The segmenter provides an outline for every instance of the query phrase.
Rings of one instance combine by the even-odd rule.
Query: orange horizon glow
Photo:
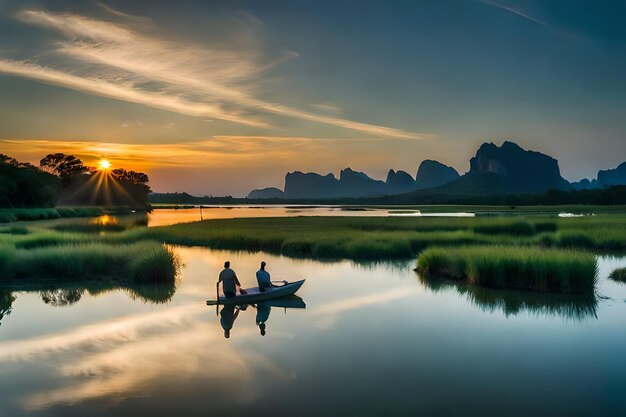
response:
[[[109,173],[118,168],[146,173],[150,178],[150,185],[155,192],[185,191],[193,194],[246,196],[252,189],[274,186],[283,188],[285,173],[296,170],[307,172],[336,173],[347,166],[367,173],[374,178],[384,179],[389,167],[380,161],[398,159],[391,167],[414,173],[418,165],[420,155],[450,163],[460,171],[466,164],[465,155],[455,151],[454,144],[445,145],[445,154],[437,154],[423,142],[417,157],[410,141],[400,141],[398,146],[402,147],[400,153],[390,147],[388,141],[374,138],[343,138],[335,140],[327,140],[313,136],[285,136],[215,135],[205,139],[157,143],[126,143],[122,142],[50,139],[0,139],[0,150],[21,162],[30,162],[37,165],[42,157],[51,153],[62,153],[80,158],[87,166],[95,167],[98,174]],[[105,158],[113,164],[109,172],[99,168],[99,161]],[[328,153],[333,157],[309,159],[308,155],[323,155]]]

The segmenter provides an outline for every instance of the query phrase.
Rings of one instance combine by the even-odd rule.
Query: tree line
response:
[[[20,162],[9,156],[0,153],[0,207],[9,208],[36,207],[53,207],[58,204],[145,207],[148,203],[148,195],[151,191],[148,185],[149,177],[144,173],[120,168],[109,171],[100,171],[93,167],[86,166],[80,159],[73,155],[66,155],[62,153],[45,155],[38,166],[25,162]]]

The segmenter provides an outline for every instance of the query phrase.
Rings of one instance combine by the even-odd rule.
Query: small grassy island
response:
[[[482,287],[504,289],[510,288],[531,290],[576,293],[593,292],[597,281],[597,269],[595,255],[586,252],[558,249],[547,249],[513,246],[476,246],[451,248],[435,247],[427,249],[420,254],[417,263],[417,271],[425,276],[465,281]]]
[[[173,283],[180,269],[180,262],[176,254],[171,248],[153,241],[144,241],[135,243],[115,245],[102,243],[73,243],[27,248],[18,248],[6,243],[0,243],[0,270],[5,284],[18,284],[25,281],[29,283],[38,282],[105,280],[127,284],[158,283]]]

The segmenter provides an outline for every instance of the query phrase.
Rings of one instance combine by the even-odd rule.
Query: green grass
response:
[[[327,258],[346,258],[358,260],[396,259],[413,257],[423,249],[432,246],[506,245],[624,251],[626,247],[626,216],[609,214],[579,218],[548,218],[544,216],[508,217],[445,218],[431,217],[414,218],[356,217],[311,217],[232,219],[212,220],[150,228],[145,233],[156,240],[174,244],[206,246],[223,249],[260,250],[296,257]]]
[[[114,245],[99,243],[82,243],[23,249],[7,244],[0,245],[0,273],[2,277],[2,285],[23,281],[47,281],[60,282],[78,280],[91,280],[101,278],[106,278],[128,283],[167,282],[174,281],[181,265],[178,257],[172,249],[159,243],[147,241],[123,245]]]
[[[123,207],[113,207],[107,208],[96,206],[87,206],[77,207],[61,206],[54,208],[0,208],[0,223],[9,223],[17,221],[24,221],[47,220],[65,218],[96,217],[107,213],[112,214],[118,214],[123,215],[135,212],[131,208]]]
[[[118,245],[150,240],[166,243],[227,249],[257,251],[261,250],[288,256],[327,259],[380,260],[389,259],[407,259],[415,256],[424,249],[433,246],[453,246],[490,245],[622,251],[626,250],[626,215],[599,215],[580,218],[548,218],[544,216],[508,217],[444,218],[433,217],[413,218],[379,217],[308,217],[225,219],[180,224],[153,228],[137,227],[133,223],[128,230],[116,231],[123,227],[94,225],[68,219],[66,224],[40,225],[34,224],[28,228],[26,234],[12,233],[0,233],[0,242],[8,243],[19,249],[28,249],[70,244],[97,243]],[[105,234],[85,233],[107,231]]]
[[[609,278],[615,281],[626,283],[626,268],[619,268],[612,271],[612,272],[609,276]]]
[[[597,281],[597,267],[594,255],[586,252],[558,249],[543,249],[528,247],[502,246],[475,246],[454,248],[432,247],[420,253],[417,263],[417,271],[427,277],[441,277],[457,280],[462,280],[482,287],[506,289],[513,288],[549,292],[561,292],[576,293],[593,292]]]
[[[184,245],[206,246],[215,248],[272,252],[294,257],[325,259],[381,260],[388,259],[407,259],[432,246],[456,247],[461,246],[485,245],[606,250],[626,250],[626,215],[605,214],[580,218],[553,218],[542,216],[451,218],[425,217],[421,218],[345,217],[304,217],[212,220],[151,228],[138,227],[128,230],[103,234],[89,234],[84,232],[93,229],[93,225],[70,222],[65,226],[51,225],[62,230],[51,230],[35,224],[27,229],[0,228],[0,242],[8,244],[17,250],[45,248],[57,246],[97,244],[108,245],[125,245],[147,240]],[[98,225],[93,231],[103,231]]]
[[[49,220],[49,219],[81,217],[91,217],[100,215],[104,213],[103,209],[99,207],[59,207],[55,208],[26,208],[0,209],[0,223],[8,223],[18,221]]]
[[[0,228],[0,234],[22,235],[28,234],[29,232],[28,228],[27,228],[23,226],[12,226],[10,227]]]

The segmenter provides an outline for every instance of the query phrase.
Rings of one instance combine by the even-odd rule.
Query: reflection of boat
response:
[[[207,305],[228,304],[255,304],[264,301],[276,299],[295,294],[306,280],[301,280],[291,283],[289,283],[279,287],[271,287],[262,292],[256,287],[246,289],[246,294],[236,296],[229,298],[222,296],[217,300],[207,300]]]
[[[306,305],[302,298],[295,295],[287,296],[275,299],[259,302],[257,305],[259,307],[271,307],[284,308],[301,309],[305,309]]]

